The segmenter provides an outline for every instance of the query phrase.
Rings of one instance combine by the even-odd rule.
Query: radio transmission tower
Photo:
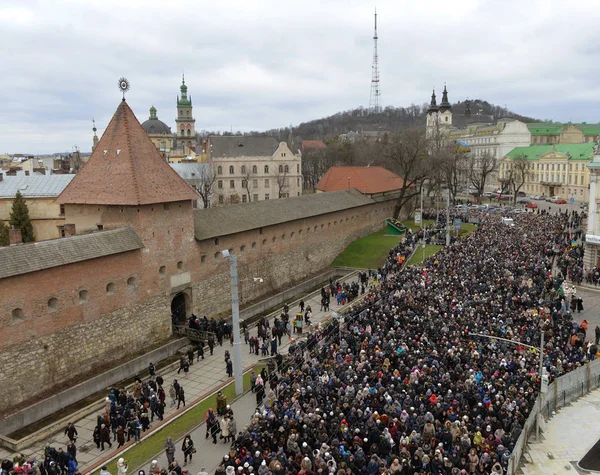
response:
[[[382,109],[381,102],[380,77],[378,62],[378,52],[377,43],[378,39],[377,28],[377,14],[375,8],[374,21],[373,52],[372,71],[371,86],[369,106],[369,111],[372,113],[380,113]]]

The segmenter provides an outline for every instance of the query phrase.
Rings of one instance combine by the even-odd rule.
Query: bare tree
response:
[[[217,176],[210,166],[206,166],[201,168],[200,176],[196,180],[196,184],[194,187],[197,192],[200,196],[202,200],[204,208],[209,208],[211,204],[211,200],[213,195],[215,181],[216,183]]]
[[[420,194],[424,181],[432,176],[432,156],[429,152],[429,141],[422,128],[411,128],[389,137],[387,141],[383,144],[382,155],[391,169],[403,179],[402,187],[399,191],[394,210],[394,217],[398,217],[402,208],[414,198]]]
[[[433,173],[437,175],[440,183],[446,186],[450,193],[453,204],[459,191],[460,182],[459,178],[465,165],[466,159],[465,152],[462,151],[460,147],[453,143],[445,143],[436,153],[432,154],[436,163]]]
[[[529,178],[531,174],[529,162],[524,154],[520,154],[511,159],[507,172],[503,178],[504,187],[510,188],[513,194],[512,199],[514,205],[518,197],[518,194],[522,187]]]
[[[273,175],[275,179],[278,190],[278,198],[284,197],[285,192],[284,190],[288,189],[288,182],[287,175],[289,171],[287,165],[280,165],[274,169]]]
[[[498,166],[498,159],[487,152],[480,157],[476,157],[472,154],[469,158],[468,165],[468,177],[470,182],[476,190],[477,195],[479,196],[483,195],[486,183],[490,175],[496,171]]]
[[[252,170],[251,166],[245,166],[245,168],[243,168],[242,175],[242,186],[246,193],[248,202],[252,201],[251,200],[251,186],[250,182],[252,174]]]

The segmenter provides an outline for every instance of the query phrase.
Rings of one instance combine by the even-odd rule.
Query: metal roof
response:
[[[56,198],[74,178],[75,174],[66,174],[48,175],[34,174],[29,176],[22,175],[14,176],[10,176],[4,175],[3,179],[0,183],[0,198],[14,198],[18,190],[24,198]]]
[[[46,269],[120,253],[145,248],[142,241],[133,228],[129,227],[89,234],[13,246],[0,247],[0,279]]]
[[[546,154],[554,151],[563,155],[569,155],[569,160],[592,160],[594,153],[594,143],[588,142],[589,143],[577,144],[536,145],[515,148],[508,153],[507,157],[513,159],[520,155],[525,157],[528,160],[536,160]]]
[[[352,189],[278,199],[252,202],[222,207],[195,210],[194,215],[195,237],[198,241],[279,224],[349,209],[375,203],[375,201],[356,190]]]
[[[279,145],[276,139],[272,137],[252,136],[210,136],[208,140],[211,158],[230,158],[253,157],[272,157]]]
[[[179,175],[179,176],[185,180],[189,180],[200,179],[203,177],[209,177],[210,175],[211,167],[209,163],[202,163],[193,162],[189,163],[171,163],[170,165]]]

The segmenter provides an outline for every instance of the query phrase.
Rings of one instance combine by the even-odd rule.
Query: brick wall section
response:
[[[230,310],[229,264],[221,257],[220,250],[231,249],[239,256],[240,294],[242,304],[284,287],[288,287],[325,268],[352,241],[382,227],[384,219],[392,214],[393,202],[379,203],[304,220],[299,220],[227,236],[198,242],[194,237],[193,215],[190,202],[169,203],[167,210],[162,204],[135,207],[66,205],[65,222],[75,224],[77,233],[92,232],[100,224],[106,229],[133,226],[147,248],[0,280],[3,297],[0,304],[0,412],[74,378],[89,376],[101,364],[110,363],[170,336],[171,332],[170,309],[172,298],[181,290],[190,297],[191,306],[186,311],[209,315]],[[81,290],[87,291],[87,302],[80,302]],[[264,283],[253,283],[253,277],[263,277]],[[106,291],[109,283],[114,283],[114,291]]]
[[[328,267],[338,254],[353,241],[382,228],[384,220],[393,210],[393,203],[385,202],[305,220],[300,220],[264,228],[261,235],[258,229],[219,238],[217,245],[214,239],[198,242],[199,254],[205,258],[200,265],[199,279],[194,279],[193,295],[194,311],[202,315],[230,311],[229,274],[229,264],[221,255],[220,250],[231,249],[238,255],[241,304],[254,300],[265,294],[300,282],[309,276]],[[264,278],[264,283],[254,282],[254,277]]]

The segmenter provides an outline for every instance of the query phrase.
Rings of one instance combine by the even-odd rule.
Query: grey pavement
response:
[[[215,346],[214,355],[210,357],[210,352],[205,349],[205,359],[193,364],[187,377],[182,373],[178,375],[176,369],[164,373],[159,372],[165,381],[164,387],[167,394],[165,413],[165,420],[175,415],[177,411],[176,407],[171,407],[168,393],[170,384],[176,378],[184,388],[187,402],[192,402],[205,395],[214,392],[224,383],[231,379],[227,377],[224,359],[224,354],[227,349],[232,353],[232,347],[228,341],[224,341],[223,346]],[[113,447],[102,451],[96,447],[92,436],[97,417],[102,412],[94,412],[87,416],[74,422],[78,432],[78,437],[77,441],[79,469],[82,471],[117,453],[116,448],[117,444],[113,441]],[[32,456],[39,460],[43,459],[44,447],[50,445],[56,448],[65,447],[69,439],[60,431],[22,451],[25,456]],[[302,297],[306,305],[312,308],[312,322],[314,326],[329,317],[331,312],[339,309],[335,299],[331,300],[330,312],[320,312],[320,290],[309,295]],[[236,417],[239,430],[251,414],[245,406],[247,396],[249,401],[253,400],[254,395],[250,394],[234,404],[239,407]],[[253,354],[249,354],[248,345],[242,345],[242,367],[245,368],[258,363],[261,357]],[[14,453],[4,448],[0,448],[0,459],[13,457]],[[300,299],[294,299],[290,304],[290,315],[295,314],[298,309],[297,303],[292,303]],[[289,344],[288,338],[283,337],[281,346],[277,349],[285,349]],[[275,316],[280,316],[282,306],[279,310],[271,314],[267,317],[272,322]],[[349,282],[356,280],[356,274],[345,280]],[[253,327],[249,333],[256,336],[257,328]],[[198,450],[198,459],[202,459],[202,450]],[[220,449],[225,447],[222,443]],[[201,441],[194,439],[196,443]]]

